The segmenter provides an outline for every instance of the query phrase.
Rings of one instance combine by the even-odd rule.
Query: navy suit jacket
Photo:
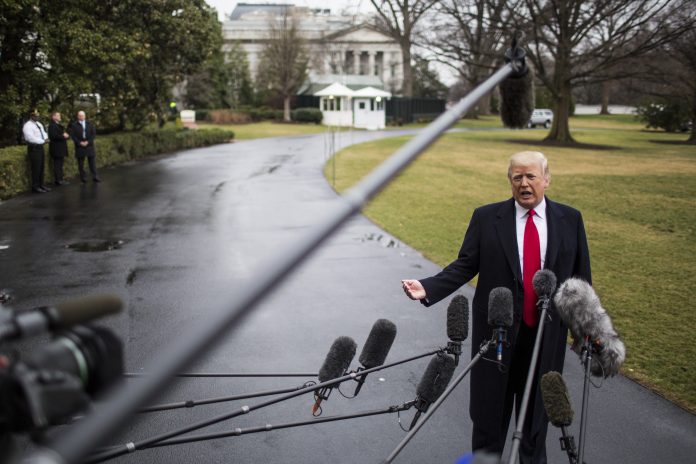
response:
[[[504,350],[503,363],[510,367],[510,355],[520,326],[524,296],[517,244],[514,198],[483,206],[474,211],[457,259],[435,276],[420,280],[425,289],[428,299],[421,302],[428,307],[447,297],[478,274],[478,280],[472,305],[472,357],[476,354],[481,343],[491,337],[492,329],[487,322],[488,300],[490,291],[497,287],[506,287],[512,291],[514,304],[514,324],[508,335],[512,349]],[[546,198],[546,209],[548,232],[548,240],[544,267],[554,272],[559,284],[571,277],[580,277],[591,283],[590,258],[582,216],[579,211]],[[507,373],[501,373],[495,364],[483,361],[472,369],[471,380],[470,414],[477,426],[488,428],[500,427],[503,417],[503,407],[507,383]],[[567,331],[552,305],[549,311],[550,320],[545,327],[540,356],[539,376],[551,370],[562,372],[566,348]],[[533,423],[533,429],[547,424],[538,387],[537,388]]]

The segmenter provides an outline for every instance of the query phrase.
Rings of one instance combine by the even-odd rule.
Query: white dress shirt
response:
[[[23,135],[26,142],[34,144],[44,144],[48,138],[42,124],[38,121],[34,121],[30,119],[24,124],[23,129]]]
[[[533,208],[536,214],[532,217],[538,232],[540,245],[541,269],[544,269],[548,238],[548,227],[546,211],[546,203],[544,198],[539,205]],[[516,231],[520,269],[524,276],[523,263],[523,259],[524,235],[526,224],[528,217],[528,210],[520,205],[519,203],[515,202],[516,218]]]

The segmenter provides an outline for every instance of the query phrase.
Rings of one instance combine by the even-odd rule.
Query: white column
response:
[[[353,74],[360,74],[360,59],[361,51],[357,50],[354,50],[353,55],[354,61],[353,70]]]
[[[374,51],[369,51],[368,54],[368,70],[367,75],[371,76],[376,74],[375,71],[375,58],[376,52]]]

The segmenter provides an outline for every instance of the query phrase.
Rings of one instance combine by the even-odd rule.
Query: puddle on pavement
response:
[[[74,251],[81,252],[96,252],[109,251],[113,250],[120,249],[125,242],[124,240],[108,240],[104,241],[97,241],[79,242],[66,245],[65,248],[70,249]]]
[[[393,238],[383,234],[370,233],[365,235],[360,240],[364,242],[367,241],[373,241],[377,242],[381,245],[386,248],[396,248],[400,247],[399,242]]]

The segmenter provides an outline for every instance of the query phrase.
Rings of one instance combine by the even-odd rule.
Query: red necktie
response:
[[[538,312],[536,306],[537,300],[537,296],[533,286],[533,278],[535,274],[541,267],[540,242],[537,228],[532,217],[536,214],[533,210],[529,210],[524,233],[523,256],[523,287],[524,291],[523,320],[528,327],[536,327],[538,320]]]

